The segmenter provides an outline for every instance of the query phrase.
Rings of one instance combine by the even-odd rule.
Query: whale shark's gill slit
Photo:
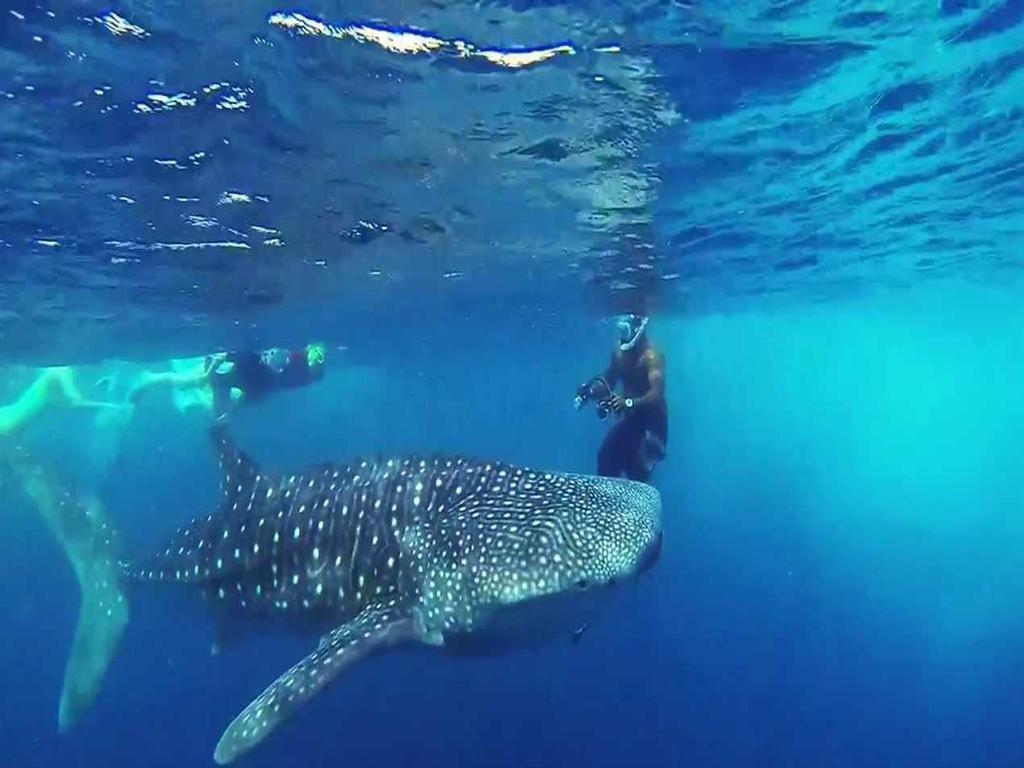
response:
[[[228,764],[257,745],[307,701],[315,696],[343,670],[376,652],[417,639],[414,622],[394,606],[369,606],[351,621],[338,627],[323,638],[318,648],[277,679],[228,726],[217,745],[214,756],[218,764]]]

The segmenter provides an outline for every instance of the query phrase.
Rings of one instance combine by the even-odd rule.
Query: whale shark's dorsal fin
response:
[[[318,648],[277,679],[228,726],[216,747],[214,758],[221,765],[230,763],[259,743],[306,702],[318,693],[344,669],[372,654],[400,644],[412,642],[417,639],[415,624],[407,612],[393,605],[370,605],[355,618],[333,630],[322,639]]]
[[[212,578],[234,577],[241,573],[258,569],[270,555],[269,548],[239,548],[230,538],[231,533],[245,530],[246,521],[260,498],[268,498],[280,485],[280,476],[264,474],[249,455],[238,449],[222,427],[213,427],[209,434],[218,458],[220,469],[221,499],[217,510],[204,518],[198,517],[179,528],[166,547],[140,562],[124,565],[124,574],[132,580],[208,584]]]
[[[255,461],[244,451],[238,448],[222,425],[216,425],[210,429],[209,434],[218,458],[222,496],[222,503],[227,506],[233,504],[239,497],[251,493],[253,486],[262,482],[263,478]]]

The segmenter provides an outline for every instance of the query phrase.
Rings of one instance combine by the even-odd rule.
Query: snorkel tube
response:
[[[619,350],[622,352],[627,352],[633,349],[642,337],[647,327],[648,318],[633,314],[629,314],[620,318],[616,325],[619,335]]]

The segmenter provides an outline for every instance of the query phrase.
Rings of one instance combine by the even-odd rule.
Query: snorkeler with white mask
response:
[[[614,477],[625,476],[633,480],[648,481],[657,462],[665,457],[668,432],[668,415],[665,394],[665,357],[653,348],[647,334],[648,317],[630,313],[618,318],[616,325],[617,341],[605,373],[580,386],[577,391],[576,407],[580,408],[587,400],[595,400],[599,416],[613,412],[620,418],[605,437],[598,454],[597,474]],[[622,394],[614,391],[621,382]]]

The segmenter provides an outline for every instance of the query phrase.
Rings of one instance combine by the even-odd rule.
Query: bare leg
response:
[[[173,390],[180,390],[203,387],[209,383],[209,365],[205,363],[191,370],[159,372],[144,371],[129,391],[127,399],[136,404],[146,392],[163,387]]]
[[[72,369],[65,367],[45,368],[36,379],[19,397],[16,401],[6,406],[0,406],[0,436],[14,434],[36,420],[49,407],[60,404],[75,408],[104,410],[121,408],[119,404],[89,400],[83,397],[75,384]]]
[[[36,420],[46,407],[52,404],[61,391],[60,387],[56,385],[60,375],[55,372],[60,369],[45,369],[36,379],[19,397],[16,401],[6,406],[0,407],[0,435],[9,435],[21,430],[26,425]]]
[[[101,410],[124,407],[117,403],[89,400],[83,397],[74,380],[72,369],[65,367],[47,369],[41,377],[48,380],[54,398],[61,399],[68,405],[74,408]]]

